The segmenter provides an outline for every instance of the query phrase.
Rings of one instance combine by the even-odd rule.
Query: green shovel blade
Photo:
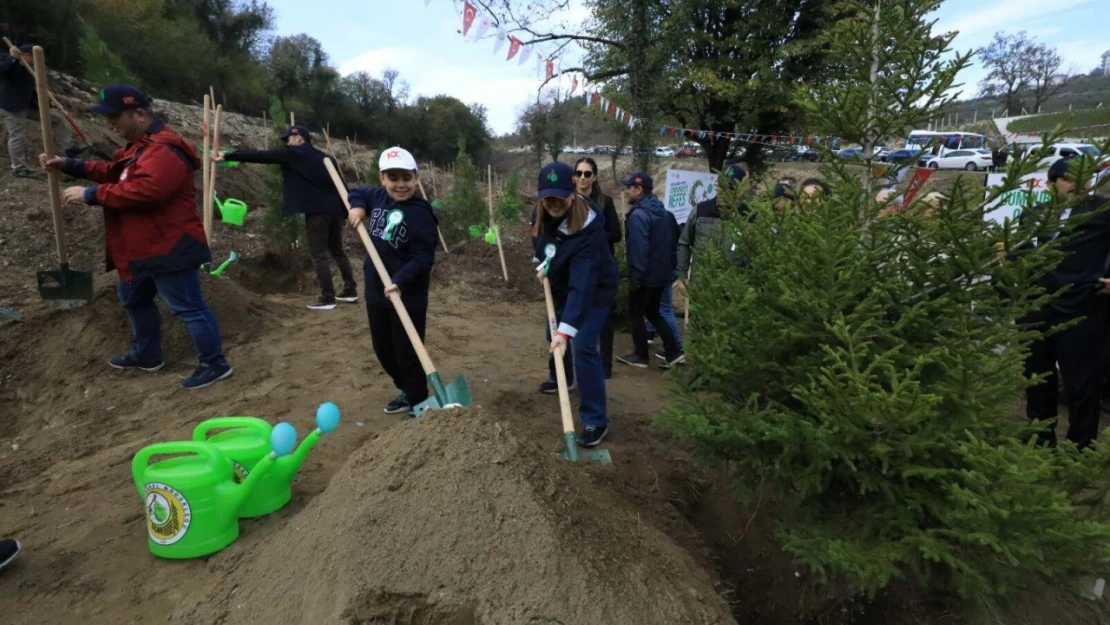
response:
[[[420,418],[428,409],[440,409],[462,407],[467,407],[473,405],[473,399],[471,391],[465,376],[461,375],[448,385],[444,385],[438,373],[434,372],[427,377],[432,388],[433,394],[413,408],[414,418]]]
[[[561,460],[575,462],[582,459],[603,464],[612,464],[612,459],[609,451],[605,449],[593,449],[583,448],[578,445],[576,435],[572,432],[566,432],[564,435],[564,450],[555,454]]]

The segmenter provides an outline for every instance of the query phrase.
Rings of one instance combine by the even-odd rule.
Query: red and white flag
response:
[[[577,88],[579,83],[577,77],[573,77],[572,79],[572,83],[571,88],[568,95],[573,95]]]
[[[928,180],[931,176],[934,170],[929,168],[919,167],[915,169],[913,176],[907,186],[906,190],[903,195],[903,205],[908,206],[913,200],[916,195]]]
[[[514,36],[509,37],[510,44],[509,51],[506,60],[511,60],[520,50],[522,44],[521,40]]]
[[[464,1],[463,21],[463,35],[466,36],[477,16],[477,8],[467,0]]]
[[[548,59],[546,63],[546,79],[549,80],[554,76],[554,62],[552,59]]]

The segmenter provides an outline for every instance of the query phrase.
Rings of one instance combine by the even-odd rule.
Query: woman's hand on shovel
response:
[[[62,157],[55,156],[51,158],[47,158],[46,154],[40,154],[39,157],[40,166],[47,171],[60,171],[60,170],[66,160]]]
[[[567,336],[562,334],[556,334],[553,339],[550,346],[550,352],[554,354],[560,354],[565,351],[567,344]]]

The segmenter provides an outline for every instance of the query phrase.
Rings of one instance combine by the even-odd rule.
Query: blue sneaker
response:
[[[233,370],[229,363],[225,362],[217,365],[202,364],[198,366],[190,377],[183,380],[181,384],[182,388],[189,390],[193,390],[203,388],[232,376]]]
[[[126,355],[114,355],[110,357],[109,364],[114,368],[122,370],[135,369],[139,369],[150,372],[161,370],[166,366],[164,360],[152,361],[141,361],[133,355],[128,354]]]

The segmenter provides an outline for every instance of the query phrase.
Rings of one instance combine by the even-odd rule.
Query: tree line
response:
[[[276,101],[284,110],[296,112],[297,121],[317,130],[329,124],[333,135],[351,137],[372,145],[404,144],[419,158],[444,163],[455,159],[458,139],[462,137],[470,154],[480,158],[489,150],[490,140],[485,109],[448,96],[413,97],[397,70],[386,70],[380,77],[361,72],[343,77],[332,64],[320,41],[306,34],[274,36],[274,9],[260,0],[37,0],[8,7],[2,18],[13,41],[44,46],[51,68],[83,77],[95,84],[122,82],[136,84],[158,99],[198,103],[212,86],[218,102],[229,110],[259,117]]]

